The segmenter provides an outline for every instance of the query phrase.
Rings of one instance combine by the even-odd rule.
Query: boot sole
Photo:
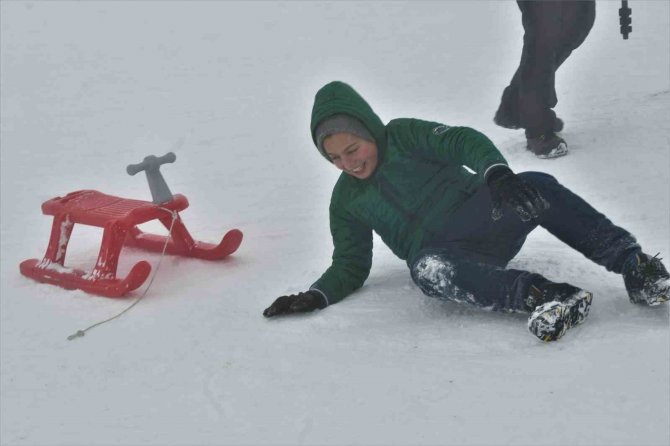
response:
[[[528,320],[528,330],[541,340],[547,342],[555,341],[559,339],[571,328],[582,323],[588,316],[592,300],[592,293],[582,290],[573,295],[564,302],[556,301],[549,302],[537,307]]]
[[[545,154],[540,154],[533,152],[538,158],[543,159],[548,159],[557,158],[568,154],[568,148],[566,143],[560,143],[557,147]],[[527,149],[530,150],[532,153],[532,149]]]

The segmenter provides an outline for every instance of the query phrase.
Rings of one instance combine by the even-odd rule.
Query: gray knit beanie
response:
[[[365,126],[361,121],[347,114],[335,114],[323,120],[317,127],[315,132],[318,149],[324,157],[330,160],[323,146],[324,140],[329,136],[338,133],[349,133],[371,142],[375,142],[374,138]]]

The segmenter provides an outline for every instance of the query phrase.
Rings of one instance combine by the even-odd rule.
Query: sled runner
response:
[[[91,190],[82,190],[48,200],[41,205],[43,214],[53,216],[51,234],[47,250],[42,260],[34,259],[25,260],[20,265],[20,270],[23,275],[44,283],[54,284],[67,289],[79,289],[94,294],[110,297],[119,297],[141,286],[151,272],[151,266],[146,260],[136,263],[125,278],[117,278],[116,273],[120,252],[124,245],[155,252],[162,252],[164,248],[166,253],[209,260],[223,259],[237,250],[242,240],[242,232],[236,229],[228,231],[218,245],[196,241],[191,236],[178,213],[188,207],[188,200],[181,194],[172,195],[159,172],[159,166],[166,162],[172,162],[177,158],[171,153],[160,158],[148,156],[141,164],[128,166],[128,173],[132,175],[140,171],[146,171],[154,202],[122,198]],[[71,233],[75,224],[103,227],[103,236],[99,253],[94,269],[89,272],[64,267],[64,260]],[[157,219],[171,232],[167,237],[143,232],[136,225]]]

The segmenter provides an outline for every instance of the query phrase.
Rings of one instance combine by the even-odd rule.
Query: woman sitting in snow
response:
[[[527,321],[530,331],[545,342],[558,339],[571,327],[584,321],[588,314],[592,298],[592,293],[566,283],[553,283],[537,273],[506,268],[507,263],[519,252],[528,234],[539,225],[588,258],[611,271],[622,274],[631,303],[657,305],[670,299],[670,276],[658,257],[646,255],[630,233],[614,224],[548,174],[537,172],[514,173],[508,166],[506,160],[487,137],[471,128],[455,127],[414,119],[396,119],[385,125],[362,97],[347,84],[332,81],[317,92],[311,118],[311,131],[314,143],[323,156],[343,172],[333,190],[330,206],[330,224],[334,248],[331,267],[304,293],[279,297],[264,313],[266,317],[289,313],[306,312],[336,303],[363,285],[371,270],[373,230],[397,256],[407,261],[413,280],[426,295],[469,304],[486,309],[532,313]]]

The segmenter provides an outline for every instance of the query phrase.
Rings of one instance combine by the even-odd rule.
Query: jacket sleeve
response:
[[[413,119],[400,119],[390,122],[389,127],[396,127],[399,131],[395,132],[401,140],[404,147],[410,147],[423,157],[439,163],[452,163],[465,166],[474,171],[483,181],[490,168],[500,165],[508,166],[508,163],[490,139],[477,130],[467,127],[451,127],[438,123]]]
[[[330,227],[334,248],[331,265],[319,279],[309,289],[319,292],[324,297],[326,306],[338,302],[363,285],[369,274],[372,263],[372,229],[356,219],[343,209],[338,206],[336,202],[331,201],[330,212]]]

